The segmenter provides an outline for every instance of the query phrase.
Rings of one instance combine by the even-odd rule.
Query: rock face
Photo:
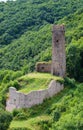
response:
[[[63,77],[65,76],[66,68],[66,63],[65,48],[65,35],[64,37],[65,33],[64,25],[54,25],[53,27],[52,34],[53,32],[52,39],[52,63],[51,72],[54,76],[55,75]]]
[[[9,88],[9,98],[6,105],[6,110],[11,111],[15,108],[29,108],[35,105],[43,103],[43,101],[47,98],[49,98],[56,94],[62,90],[63,90],[64,86],[63,88],[63,85],[58,82],[54,80],[52,80],[49,85],[47,89],[35,91],[31,91],[30,93],[26,94],[16,91],[16,89],[12,87]]]

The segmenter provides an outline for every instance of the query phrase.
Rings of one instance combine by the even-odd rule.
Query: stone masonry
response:
[[[49,62],[38,62],[36,65],[36,71],[38,72],[42,72],[51,73],[51,63]]]
[[[58,82],[54,80],[52,80],[49,85],[47,89],[35,91],[31,91],[30,93],[26,94],[16,91],[17,90],[13,87],[10,87],[9,90],[9,96],[10,94],[8,101],[7,99],[6,110],[11,111],[15,108],[19,109],[20,108],[29,108],[35,105],[37,105],[43,103],[43,101],[47,98],[49,98],[56,94],[62,90],[63,90],[63,85]]]
[[[36,71],[41,72],[48,72],[54,75],[61,76],[61,77],[65,77],[66,69],[66,63],[65,48],[65,30],[64,25],[54,25],[52,31],[52,63],[49,64],[49,62],[45,63],[41,63],[41,62],[36,65]]]
[[[65,35],[64,37],[65,33],[65,30],[64,25],[55,25],[53,26],[52,35],[53,33],[52,38],[52,61],[51,72],[54,76],[55,75],[59,76],[64,77],[66,72],[66,63],[65,48]]]

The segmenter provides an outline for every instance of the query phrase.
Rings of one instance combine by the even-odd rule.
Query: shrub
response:
[[[23,75],[23,72],[21,71],[15,71],[17,72],[13,72],[11,77],[12,79],[13,80],[14,80],[19,77]]]
[[[27,119],[27,115],[24,113],[18,113],[15,118],[17,120],[26,120]]]
[[[14,87],[18,90],[20,87],[20,85],[17,80],[14,80],[13,85],[12,83],[13,87]]]
[[[49,130],[49,129],[51,126],[51,122],[47,120],[43,120],[39,122],[38,123],[38,124],[41,128],[43,130]]]
[[[6,105],[6,99],[7,97],[5,93],[3,96],[2,94],[2,98],[1,102],[5,107]]]
[[[0,111],[5,110],[5,106],[0,102]]]
[[[50,115],[52,111],[52,110],[48,108],[46,111],[47,114]]]
[[[53,117],[53,121],[58,121],[60,117],[60,112],[55,111]]]
[[[21,111],[22,110],[14,109],[12,113],[13,113],[13,117],[17,116]]]
[[[8,112],[1,110],[0,113],[0,130],[7,130],[9,126],[12,119],[12,114]]]
[[[10,75],[9,73],[5,75],[3,79],[4,84],[5,83],[8,83],[11,79],[11,73]]]
[[[71,45],[70,43],[66,50],[67,52],[66,58],[67,64],[67,71],[70,77],[73,77],[77,80],[81,80],[80,77],[81,79],[80,74],[81,76],[81,71],[83,67],[81,64],[82,61],[83,63],[83,57],[82,59],[83,56],[81,54],[83,51],[82,52],[80,48],[79,50],[79,45],[81,44],[74,42],[76,41],[72,41]],[[83,44],[82,45],[83,47]],[[82,75],[83,77],[83,74]]]
[[[67,77],[64,79],[64,85],[67,86],[71,87],[72,88],[76,87],[75,79],[71,79]]]

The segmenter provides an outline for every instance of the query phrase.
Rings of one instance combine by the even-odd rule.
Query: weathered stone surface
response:
[[[44,72],[51,73],[51,63],[47,62],[40,62],[36,64],[36,71],[39,72]]]
[[[49,95],[49,97],[51,97],[56,94],[62,90],[63,90],[64,86],[63,88],[63,84],[59,84],[61,83],[54,81],[56,80],[52,80],[49,85],[48,91]]]
[[[37,63],[36,67],[36,71],[39,72],[47,72],[51,73],[50,72],[54,75],[61,76],[61,77],[65,77],[66,69],[66,63],[65,48],[65,30],[64,25],[54,25],[52,31],[52,63],[47,63],[49,62],[45,63]]]
[[[63,85],[62,85],[54,80],[53,79],[50,83],[48,88],[43,90],[33,91],[31,91],[31,92],[27,94],[21,93],[17,91],[16,90],[15,88],[11,87],[9,89],[9,100],[7,102],[6,106],[6,110],[11,111],[15,108],[29,108],[35,105],[43,103],[43,101],[47,98],[51,97],[59,92],[63,89]]]
[[[65,30],[64,25],[54,25],[53,27],[52,34],[53,32],[52,37],[52,65],[51,72],[54,76],[55,75],[59,76],[64,77],[66,72],[66,63],[65,48]]]

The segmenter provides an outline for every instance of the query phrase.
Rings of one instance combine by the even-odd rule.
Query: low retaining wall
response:
[[[58,82],[54,80],[52,80],[49,85],[47,89],[35,91],[31,91],[30,93],[26,94],[16,91],[17,90],[13,87],[10,87],[9,90],[9,98],[7,102],[6,109],[6,110],[11,111],[15,108],[29,108],[35,105],[43,103],[43,101],[47,98],[51,97],[56,94],[62,90],[63,90],[64,86],[63,88],[63,85]]]

